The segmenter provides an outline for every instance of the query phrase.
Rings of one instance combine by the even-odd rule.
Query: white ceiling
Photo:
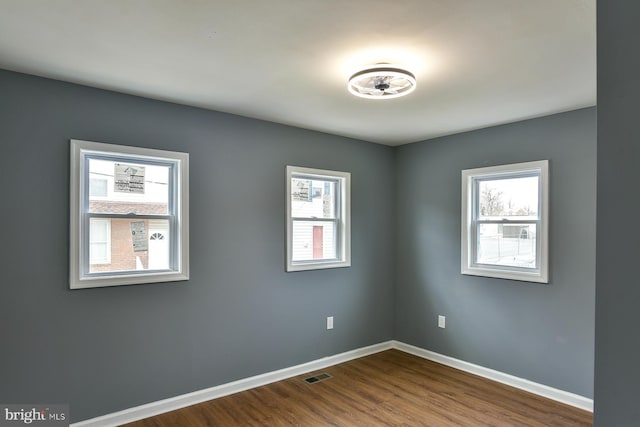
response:
[[[391,145],[395,145],[595,105],[596,101],[596,47],[595,0],[220,0],[0,0],[0,68],[220,111]],[[366,100],[347,93],[347,78],[362,67],[384,61],[408,68],[417,77],[417,90],[404,98],[385,100]]]

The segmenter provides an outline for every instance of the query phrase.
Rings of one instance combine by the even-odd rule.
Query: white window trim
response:
[[[188,166],[189,154],[185,153],[118,145],[78,140],[70,140],[70,273],[70,289],[75,289],[189,280],[189,178]],[[176,186],[179,190],[175,204],[175,216],[179,233],[176,243],[175,269],[169,271],[141,272],[109,275],[104,273],[87,275],[82,271],[88,260],[83,259],[83,253],[88,254],[86,247],[89,243],[88,235],[83,233],[84,217],[81,197],[90,190],[86,187],[84,159],[87,154],[105,154],[131,156],[149,160],[172,160],[178,164],[178,172],[175,177]]]
[[[351,173],[292,166],[286,166],[286,189],[285,194],[286,204],[286,272],[347,267],[351,266],[351,258],[350,183]],[[294,175],[303,175],[320,179],[336,180],[339,187],[340,201],[338,209],[338,226],[337,260],[315,260],[293,261],[293,222],[291,214],[291,180]]]
[[[548,160],[537,161],[472,169],[462,170],[462,202],[461,265],[461,274],[543,283],[548,283],[549,247],[549,173]],[[472,239],[475,234],[472,229],[473,225],[473,186],[474,178],[491,177],[503,175],[508,176],[517,173],[525,173],[539,170],[541,180],[539,197],[540,207],[540,229],[537,236],[539,243],[539,265],[537,269],[529,271],[510,267],[502,268],[498,266],[478,265],[473,262],[473,244]]]

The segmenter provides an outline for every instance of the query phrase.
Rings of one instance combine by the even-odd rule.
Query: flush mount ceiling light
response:
[[[415,76],[409,71],[387,64],[378,64],[360,71],[351,76],[348,83],[348,90],[353,94],[360,97],[372,99],[389,99],[404,96],[414,91],[416,84]]]

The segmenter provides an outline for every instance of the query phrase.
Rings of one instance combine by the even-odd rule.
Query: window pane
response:
[[[331,221],[293,221],[292,256],[292,261],[333,259],[337,258],[336,252],[335,223]]]
[[[93,262],[90,266],[90,272],[117,272],[143,270],[162,270],[170,268],[170,237],[168,220],[146,220],[113,218],[109,220],[91,218],[92,226],[90,232],[90,258]],[[104,249],[99,246],[101,233],[93,227],[94,221],[110,221],[110,233],[108,243],[104,243],[104,248],[110,248],[109,262],[93,264],[94,256],[97,257]]]
[[[537,218],[538,214],[538,200],[539,178],[538,176],[503,179],[478,180],[479,188],[478,199],[479,207],[478,212],[481,219],[513,217],[518,217],[518,219]]]
[[[477,255],[476,263],[516,267],[530,268],[534,269],[537,268],[536,252],[536,224],[480,224],[478,228]]]
[[[291,178],[291,214],[293,217],[310,218],[335,218],[336,181],[301,178]]]
[[[98,159],[89,159],[89,181],[90,185],[89,212],[94,213],[108,213],[125,214],[134,213],[140,215],[151,214],[168,215],[169,185],[170,166],[148,165]],[[105,182],[104,189],[100,188],[99,180]]]

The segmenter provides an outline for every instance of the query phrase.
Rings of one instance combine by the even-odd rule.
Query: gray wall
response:
[[[6,186],[0,216],[7,250],[2,253],[0,300],[0,402],[70,402],[73,421],[77,421],[293,365],[393,338],[478,364],[587,396],[592,396],[595,227],[595,109],[589,109],[393,148],[264,122],[8,72],[0,70],[0,177]],[[71,138],[189,152],[191,156],[191,280],[186,282],[68,291],[69,142]],[[460,170],[470,167],[543,159],[551,159],[551,284],[542,285],[460,275]],[[284,168],[286,164],[342,170],[352,172],[352,268],[284,273]],[[447,329],[436,328],[436,314],[447,315]],[[336,329],[325,331],[325,316],[335,315]]]
[[[259,121],[8,72],[0,71],[0,145],[3,197],[0,221],[4,245],[0,275],[0,402],[70,402],[73,422],[293,365],[391,339],[393,323],[393,259],[395,208],[390,204],[395,188],[394,154],[392,148]],[[69,142],[71,138],[190,152],[191,281],[183,282],[68,291]],[[284,273],[284,173],[287,164],[352,172],[352,268],[292,273]],[[335,315],[335,330],[325,330],[325,317]]]
[[[640,282],[637,271],[640,255],[640,233],[635,221],[640,211],[638,191],[640,184],[640,129],[638,125],[638,100],[640,96],[640,57],[637,52],[640,41],[640,2],[630,0],[618,1],[598,1],[598,50],[598,150],[597,258],[595,392],[595,425],[599,427],[640,426],[640,371],[638,367],[640,352]]]
[[[589,397],[593,395],[593,381],[595,262],[596,109],[591,108],[402,146],[397,151],[397,264],[395,338],[401,341],[547,385]],[[461,275],[460,271],[461,195],[461,170],[465,169],[549,158],[550,164],[550,279],[549,285]],[[447,316],[446,330],[437,327],[438,314]]]

